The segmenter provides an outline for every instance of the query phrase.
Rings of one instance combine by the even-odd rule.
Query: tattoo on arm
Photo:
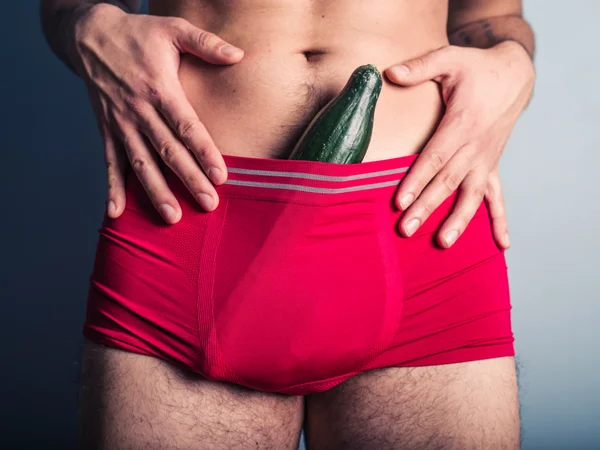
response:
[[[496,37],[488,19],[483,19],[469,24],[462,29],[458,31],[458,35],[463,45],[468,46],[480,47],[482,37],[485,37],[486,43],[492,46],[500,42]],[[450,35],[452,41],[452,35]]]
[[[534,38],[533,33],[530,27],[522,17],[514,16],[504,16],[483,19],[468,23],[449,33],[449,40],[451,44],[455,45],[480,48],[487,48],[492,47],[504,41],[511,40],[521,44],[532,58],[534,53]]]
[[[492,28],[488,20],[484,20],[482,25],[485,35],[487,38],[489,43],[493,45],[494,45],[498,42],[495,36]]]
[[[473,45],[473,41],[471,36],[466,32],[465,31],[461,31],[459,34],[461,41],[465,46],[471,46]]]

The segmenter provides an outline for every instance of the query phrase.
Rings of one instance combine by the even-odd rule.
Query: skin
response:
[[[380,369],[356,376],[326,392],[302,397],[263,393],[238,386],[210,381],[154,358],[114,349],[86,341],[84,348],[80,398],[81,441],[84,449],[245,449],[297,449],[303,424],[307,449],[414,450],[447,450],[520,449],[519,410],[515,364],[512,357],[430,367]]]
[[[389,69],[388,73],[392,81],[407,87],[432,79],[440,84],[447,111],[435,134],[428,143],[402,183],[397,196],[398,206],[406,211],[400,224],[401,232],[410,237],[438,206],[455,190],[459,189],[459,199],[453,212],[438,231],[438,242],[444,247],[449,248],[463,232],[483,199],[488,201],[492,218],[494,235],[501,247],[508,248],[509,240],[498,168],[499,160],[514,124],[530,98],[533,85],[533,68],[526,50],[519,44],[507,41],[487,50],[452,47],[446,47]],[[478,94],[486,91],[486,86],[497,86],[497,89],[490,89],[485,96]],[[505,80],[498,84],[499,73]]]
[[[384,89],[376,118],[373,140],[365,161],[423,151],[398,191],[398,206],[406,210],[399,230],[406,236],[412,235],[438,205],[456,189],[460,189],[460,196],[454,212],[438,232],[438,243],[449,248],[462,233],[482,200],[488,201],[492,217],[494,237],[500,247],[509,248],[508,230],[498,171],[498,161],[514,123],[530,98],[534,79],[533,65],[525,50],[533,54],[533,35],[523,19],[520,0],[455,1],[449,4],[448,35],[425,38],[414,48],[407,44],[403,56],[419,56],[399,64],[388,64],[389,57],[380,60],[389,82],[412,88],[413,95]],[[181,217],[181,209],[160,171],[161,163],[174,170],[205,210],[210,211],[218,206],[218,197],[212,185],[226,181],[226,169],[221,154],[234,154],[252,138],[246,130],[238,134],[243,140],[225,140],[229,130],[224,129],[218,136],[224,143],[219,148],[206,128],[206,103],[227,104],[229,99],[218,89],[220,99],[206,101],[207,85],[215,79],[199,62],[214,64],[239,64],[244,57],[243,50],[231,46],[229,55],[220,52],[226,42],[206,28],[216,28],[210,14],[190,0],[172,3],[151,2],[151,13],[165,16],[183,16],[187,18],[135,16],[102,2],[80,2],[82,12],[75,23],[68,60],[86,82],[104,141],[108,178],[108,215],[116,219],[125,209],[125,175],[128,164],[136,172],[156,208],[168,223],[177,223]],[[336,80],[314,82],[310,90],[318,92],[318,97],[304,105],[305,116],[285,114],[281,127],[291,128],[272,144],[260,138],[255,150],[246,150],[245,154],[260,157],[285,157],[285,151],[322,105],[340,90],[343,80],[338,76]],[[307,41],[308,51],[298,51],[317,67],[321,55],[329,53],[323,44]],[[259,96],[254,96],[252,114],[262,119],[260,125],[271,122],[268,110],[261,114]],[[435,100],[422,89],[434,82],[440,85],[443,99]],[[405,124],[401,134],[393,133],[382,117],[395,119]],[[217,122],[208,127],[218,132],[232,115],[223,110]],[[498,87],[493,98],[476,94],[492,83]],[[75,0],[47,0],[47,6],[77,4]],[[225,8],[234,28],[238,16],[233,11],[245,9],[238,5],[230,11]],[[254,52],[255,39],[245,39],[230,33]],[[297,34],[289,37],[277,36],[281,42],[297,42]],[[120,2],[132,11],[139,7],[139,2]],[[403,36],[389,31],[389,39],[402,40]],[[413,114],[420,104],[430,113]],[[439,100],[443,100],[446,109],[442,120]],[[279,100],[277,104],[285,112],[288,102]],[[335,17],[337,8],[322,8]],[[369,51],[368,58],[379,58],[377,51]],[[481,47],[469,49],[448,43]],[[400,104],[412,104],[410,108],[397,109]],[[413,12],[422,15],[431,11],[426,9]],[[397,146],[390,154],[390,141]],[[323,40],[330,45],[332,37],[328,36]],[[409,120],[408,111],[412,111],[413,123]],[[442,2],[430,2],[434,8]],[[186,55],[195,55],[193,63]]]
[[[227,174],[222,154],[284,158],[314,114],[343,87],[350,72],[368,59],[385,72],[386,82],[377,108],[373,138],[365,161],[421,153],[398,189],[398,205],[406,209],[399,227],[406,236],[408,221],[417,218],[421,223],[455,189],[459,189],[459,202],[436,236],[443,247],[453,245],[444,240],[452,229],[461,234],[483,198],[489,203],[497,244],[507,248],[506,221],[497,164],[514,123],[528,102],[533,84],[533,34],[521,15],[520,0],[382,1],[371,17],[360,0],[343,4],[337,1],[301,2],[175,0],[150,2],[150,16],[135,15],[139,1],[105,2],[78,0],[42,0],[42,19],[51,47],[86,83],[105,145],[108,179],[107,215],[117,218],[125,209],[125,180],[129,170],[140,179],[153,203],[168,224],[181,220],[181,208],[161,174],[166,167],[175,172],[197,199],[200,207],[210,211],[219,205],[214,185],[225,181]],[[208,380],[158,360],[85,341],[81,399],[82,438],[85,448],[295,448],[303,423],[309,448],[414,449],[519,448],[518,400],[514,358],[505,358],[421,368],[389,368],[358,375],[329,391],[304,398],[256,392]],[[400,200],[412,192],[414,199],[407,204]],[[221,50],[225,44],[234,44],[228,53]]]
[[[373,371],[362,374],[322,394],[309,396],[307,400],[307,417],[305,435],[308,449],[371,449],[375,450],[408,449],[430,450],[435,449],[519,449],[519,417],[515,367],[513,358],[498,358],[480,362],[444,365],[435,367],[393,368]]]

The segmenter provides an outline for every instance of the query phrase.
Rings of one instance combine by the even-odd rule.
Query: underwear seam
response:
[[[217,240],[215,244],[215,251],[213,261],[213,266],[214,270],[213,274],[209,299],[210,299],[210,319],[213,323],[214,328],[214,288],[216,280],[216,276],[217,266],[216,262],[219,248],[221,240],[222,240],[223,230],[225,226],[229,203],[230,202],[225,202],[225,209],[223,213],[222,223],[220,224],[218,234]],[[216,351],[219,349],[217,333],[215,328]]]
[[[387,351],[392,344],[394,338],[398,333],[402,326],[404,313],[404,308],[406,296],[404,274],[402,263],[398,257],[396,261],[399,273],[395,274],[400,280],[399,282],[401,287],[402,292],[399,296],[399,301],[401,304],[399,314],[400,315],[398,327],[395,329],[394,334],[386,345],[381,344],[382,348],[375,349],[372,355],[357,369],[358,373],[363,373],[366,367],[367,367],[381,355]],[[380,261],[383,261],[382,268],[384,271],[384,281],[386,285],[386,290],[389,289],[389,272],[386,270],[388,265],[384,248],[386,248],[384,233],[377,233],[377,239],[379,250]],[[381,212],[377,211],[376,215],[377,219],[376,223],[379,228],[382,222],[385,222],[385,218],[381,217]]]
[[[196,278],[196,335],[198,344],[198,348],[202,348],[202,341],[200,329],[200,298],[201,294],[200,289],[200,277],[202,273],[202,254],[205,250],[206,245],[209,233],[209,225],[211,220],[215,220],[215,215],[210,215],[208,219],[202,239],[202,243],[200,249],[199,262],[198,260],[197,269],[198,267]]]
[[[216,359],[218,355],[223,367],[230,372],[232,379],[226,380],[216,380],[219,381],[228,381],[234,383],[243,385],[242,380],[222,357],[217,333],[214,324],[214,288],[216,280],[216,274],[217,266],[216,261],[219,247],[221,242],[226,221],[229,203],[227,200],[224,206],[225,209],[222,214],[222,221],[218,228],[218,236],[215,245],[215,249],[212,266],[214,267],[210,290],[210,293],[207,298],[210,302],[210,314],[209,319],[214,330],[214,337],[215,341],[214,346],[214,350],[216,353],[212,356]],[[200,293],[197,294],[197,323],[198,337],[200,334],[199,300]],[[209,334],[206,355],[210,346],[210,331]],[[211,377],[207,377],[208,379],[212,379]],[[200,345],[201,347],[201,342],[199,338]]]
[[[214,260],[214,271],[213,282],[211,288],[211,293],[210,297],[211,301],[211,314],[210,318],[213,322],[214,326],[214,288],[216,276],[216,270],[217,266],[216,264],[217,252],[223,236],[223,231],[225,227],[229,205],[229,201],[227,201],[225,205],[225,210],[223,214],[222,224],[219,228],[219,232]],[[218,352],[222,364],[230,373],[231,377],[230,382],[239,384],[243,384],[243,378],[239,376],[227,362],[224,358],[220,350],[218,334],[215,327],[214,337],[215,341],[215,352]]]
[[[294,389],[309,387],[316,385],[327,385],[330,383],[335,382],[340,379],[342,379],[342,382],[351,377],[359,374],[363,372],[357,371],[353,371],[346,374],[336,376],[320,380],[301,383],[286,387],[284,390],[287,391]]]

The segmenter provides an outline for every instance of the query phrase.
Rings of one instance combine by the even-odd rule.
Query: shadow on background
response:
[[[13,449],[54,448],[66,449],[76,448],[76,414],[81,334],[89,274],[92,267],[98,228],[102,219],[106,185],[103,167],[103,149],[83,82],[68,71],[50,51],[42,35],[38,11],[38,0],[4,2],[2,16],[2,69],[0,73],[1,142],[0,161],[2,172],[0,179],[2,198],[0,233],[2,237],[2,280],[0,284],[2,381],[0,385],[1,420],[4,430],[0,437],[0,447]]]

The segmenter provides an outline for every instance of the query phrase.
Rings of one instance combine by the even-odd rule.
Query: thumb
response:
[[[200,29],[188,23],[177,27],[174,38],[174,43],[182,53],[190,53],[210,63],[217,64],[233,64],[239,62],[245,53],[240,49],[228,43],[213,33]]]
[[[455,57],[455,52],[451,47],[447,46],[424,55],[390,67],[386,71],[387,77],[394,83],[405,86],[413,86],[431,80],[441,82],[444,77],[451,75],[457,70],[457,61]]]

